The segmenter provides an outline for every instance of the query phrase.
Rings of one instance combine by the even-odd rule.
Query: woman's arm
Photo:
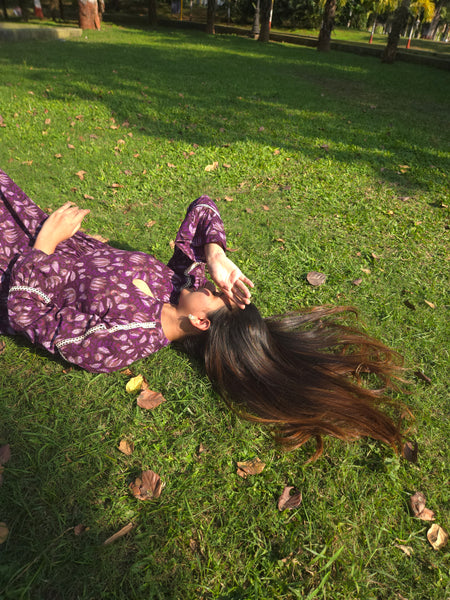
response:
[[[90,211],[87,209],[81,209],[71,202],[67,202],[61,207],[53,212],[45,221],[38,235],[34,244],[34,248],[43,252],[48,255],[53,254],[58,244],[72,237],[80,228],[82,220]]]
[[[235,264],[227,257],[223,248],[219,245],[215,243],[209,243],[205,245],[205,255],[209,274],[216,285],[223,291],[227,298],[235,303],[241,308],[245,308],[245,305],[250,303],[251,294],[247,286],[254,287],[253,282],[245,276]]]

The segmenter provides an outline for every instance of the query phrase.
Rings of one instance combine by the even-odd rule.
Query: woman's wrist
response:
[[[225,252],[223,248],[219,244],[215,243],[207,243],[204,247],[205,256],[206,260],[207,263],[214,259],[215,258],[220,257],[225,255]]]

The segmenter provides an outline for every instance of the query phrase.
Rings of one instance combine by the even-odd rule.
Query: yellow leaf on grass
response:
[[[260,474],[264,469],[266,465],[257,457],[247,461],[237,462],[237,474],[244,478],[250,475]]]
[[[127,440],[123,439],[124,440],[121,440],[118,447],[119,451],[123,453],[128,456],[129,456],[133,453],[134,449],[134,445],[133,443],[129,443]]]
[[[448,534],[441,526],[437,524],[433,524],[427,533],[427,538],[430,543],[435,550],[438,550],[442,548],[447,544],[448,540]]]
[[[214,161],[213,163],[206,166],[205,169],[206,172],[210,172],[218,168],[219,164],[217,161]]]
[[[139,391],[142,387],[144,382],[144,378],[142,375],[138,375],[130,379],[126,385],[126,391],[129,393],[133,393]]]

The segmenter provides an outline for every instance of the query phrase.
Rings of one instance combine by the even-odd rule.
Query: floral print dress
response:
[[[199,288],[206,284],[204,245],[213,242],[227,248],[222,219],[214,202],[206,196],[200,197],[191,204],[176,237],[174,254],[167,266],[149,254],[116,249],[81,232],[57,246],[54,254],[48,255],[32,247],[40,226],[48,216],[0,169],[0,334],[24,334],[34,343],[53,353],[58,353],[66,360],[92,372],[111,372],[129,365],[136,360],[149,355],[169,344],[161,325],[161,312],[164,302],[176,303],[181,290],[186,287]],[[137,279],[145,283],[151,294],[145,293],[132,282]]]

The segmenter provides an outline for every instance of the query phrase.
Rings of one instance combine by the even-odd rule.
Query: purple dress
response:
[[[55,253],[48,255],[31,247],[40,228],[47,215],[0,169],[0,334],[24,334],[34,343],[53,353],[59,353],[64,359],[92,372],[110,372],[127,366],[169,344],[162,330],[161,313],[164,302],[176,303],[181,290],[186,287],[199,288],[206,284],[204,244],[214,242],[227,248],[222,220],[215,204],[206,196],[200,197],[190,205],[176,238],[174,255],[167,266],[148,254],[115,249],[80,232],[57,246]],[[152,297],[139,290],[133,282],[135,278],[145,282],[152,292]]]

